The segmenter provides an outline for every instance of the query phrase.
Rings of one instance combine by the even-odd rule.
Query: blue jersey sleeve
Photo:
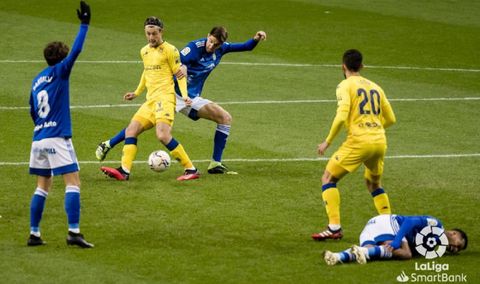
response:
[[[399,216],[396,218],[401,218],[402,220],[399,231],[396,235],[394,240],[390,245],[395,249],[401,248],[401,243],[403,238],[408,235],[420,230],[427,226],[431,226],[442,227],[442,225],[440,221],[432,217],[428,216]]]
[[[81,24],[80,29],[75,40],[71,50],[68,56],[60,63],[61,65],[61,74],[64,78],[68,77],[73,66],[75,62],[75,61],[82,50],[83,45],[85,40],[88,29],[88,25],[86,24]]]
[[[225,54],[231,52],[235,52],[250,51],[254,49],[258,43],[258,42],[253,39],[250,39],[243,43],[224,43],[222,47],[223,54]]]

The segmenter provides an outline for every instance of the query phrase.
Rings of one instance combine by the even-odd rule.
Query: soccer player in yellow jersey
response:
[[[329,221],[328,227],[323,231],[312,235],[313,240],[339,239],[343,237],[340,220],[340,196],[337,187],[337,182],[347,174],[356,170],[361,164],[365,165],[365,179],[367,187],[373,198],[375,206],[379,214],[391,214],[391,209],[388,197],[381,185],[381,177],[383,172],[384,158],[387,147],[385,129],[396,122],[396,118],[389,102],[380,86],[361,76],[359,72],[362,67],[362,55],[358,50],[352,49],[344,52],[342,68],[345,78],[337,87],[336,94],[338,105],[336,115],[327,138],[318,147],[318,154],[322,156],[344,125],[347,130],[347,139],[331,157],[322,176],[322,197],[324,201]]]
[[[163,40],[163,24],[157,17],[148,17],[144,23],[145,33],[148,44],[139,51],[144,65],[144,70],[137,88],[134,92],[129,92],[124,95],[124,100],[132,100],[139,96],[147,88],[146,101],[135,114],[125,132],[125,144],[123,148],[121,164],[120,168],[101,167],[102,171],[107,175],[118,180],[128,180],[137,151],[137,136],[143,132],[155,126],[157,138],[170,152],[173,157],[179,161],[185,169],[184,174],[176,180],[189,180],[199,178],[199,172],[193,165],[182,145],[172,137],[171,130],[175,114],[176,101],[173,76],[181,67],[179,51],[172,45]],[[192,100],[188,97],[186,78],[178,79],[181,94],[185,104],[190,105]]]

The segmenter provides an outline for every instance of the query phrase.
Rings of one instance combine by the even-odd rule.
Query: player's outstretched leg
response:
[[[95,153],[96,157],[99,161],[103,161],[106,157],[109,151],[113,148],[119,143],[125,140],[125,130],[127,129],[123,129],[113,137],[110,139],[102,142],[98,145]]]

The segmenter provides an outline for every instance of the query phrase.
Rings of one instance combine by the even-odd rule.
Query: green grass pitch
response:
[[[362,74],[381,85],[389,98],[397,116],[397,124],[388,130],[389,147],[386,162],[384,183],[395,213],[408,215],[429,214],[440,218],[446,226],[463,228],[469,234],[469,248],[458,256],[446,256],[434,261],[449,264],[448,275],[465,274],[470,284],[480,281],[477,265],[479,256],[480,150],[480,58],[477,53],[480,42],[479,1],[401,1],[387,0],[333,1],[295,0],[113,1],[91,0],[92,20],[84,49],[72,73],[70,82],[74,143],[81,167],[82,193],[81,231],[97,246],[92,251],[65,247],[66,219],[63,208],[63,181],[57,177],[48,199],[42,223],[42,236],[49,244],[38,248],[27,247],[30,199],[35,187],[35,178],[28,175],[28,163],[33,126],[27,109],[31,80],[44,67],[42,51],[47,42],[60,39],[71,45],[78,30],[76,15],[77,1],[1,0],[0,8],[0,283],[397,283],[396,277],[402,273],[436,274],[431,271],[415,271],[415,263],[428,263],[425,259],[327,266],[321,256],[324,250],[340,251],[358,242],[358,236],[366,221],[375,214],[373,203],[363,184],[362,170],[353,173],[340,182],[342,220],[345,236],[341,241],[318,243],[310,240],[310,234],[322,228],[327,220],[321,197],[320,179],[327,160],[317,158],[316,147],[327,135],[335,110],[335,87],[343,79],[340,67],[341,55],[345,49],[358,48],[363,52],[366,67]],[[228,165],[240,173],[236,176],[202,176],[199,180],[181,183],[174,180],[183,170],[175,163],[166,173],[157,174],[148,169],[146,159],[151,151],[162,148],[151,131],[139,138],[139,150],[131,181],[123,183],[104,178],[94,157],[95,146],[125,126],[138,107],[133,106],[119,107],[124,93],[135,89],[140,76],[139,49],[146,44],[142,29],[143,20],[151,14],[162,18],[166,26],[165,39],[181,49],[188,41],[205,36],[213,25],[226,25],[232,42],[244,41],[263,29],[269,37],[252,52],[227,55],[207,81],[203,96],[218,102],[233,115],[232,131],[224,157]],[[204,174],[211,154],[214,124],[207,121],[193,122],[178,114],[173,132]],[[121,153],[121,145],[110,152],[105,164],[117,166]],[[327,158],[343,140],[341,135],[328,151]],[[142,103],[143,96],[131,104]]]

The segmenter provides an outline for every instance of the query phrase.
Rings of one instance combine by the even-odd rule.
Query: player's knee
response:
[[[325,171],[323,175],[321,181],[322,179],[322,184],[327,184],[332,182],[333,181],[332,177],[334,177],[327,171]]]
[[[171,141],[172,137],[169,131],[157,131],[157,138],[162,144],[166,145]]]
[[[218,124],[231,125],[232,121],[232,117],[229,113],[225,111],[221,111],[216,117],[216,121]]]

